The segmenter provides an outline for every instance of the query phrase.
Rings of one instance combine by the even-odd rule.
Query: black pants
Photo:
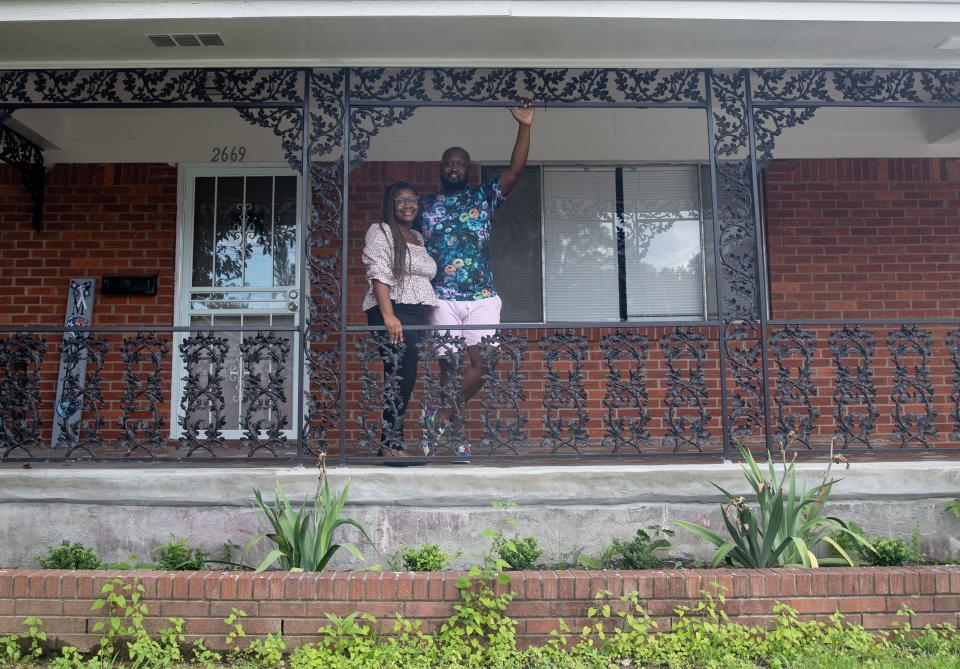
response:
[[[403,336],[405,349],[399,362],[399,369],[395,371],[394,356],[388,348],[382,352],[384,360],[385,394],[387,380],[396,372],[399,376],[399,397],[384,399],[382,440],[388,443],[391,448],[402,449],[404,441],[404,414],[417,379],[419,355],[418,343],[424,331],[412,331],[404,329]],[[421,304],[402,304],[392,303],[394,315],[404,325],[427,325],[433,306]],[[384,321],[378,305],[366,310],[368,325],[375,326],[384,326]]]

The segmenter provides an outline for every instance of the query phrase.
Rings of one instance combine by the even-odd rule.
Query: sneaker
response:
[[[451,461],[455,464],[470,464],[470,458],[472,454],[470,445],[466,443],[462,443],[456,447],[456,460]]]
[[[444,427],[434,427],[436,420],[438,409],[428,410],[424,408],[421,412],[421,420],[424,427],[424,434],[430,429],[435,429],[438,436],[442,436],[444,431]],[[429,456],[431,453],[430,445],[425,436],[421,439],[421,443],[424,455]]]

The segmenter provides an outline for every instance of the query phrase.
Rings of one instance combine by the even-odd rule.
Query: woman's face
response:
[[[412,224],[417,217],[419,210],[419,198],[417,194],[413,189],[407,188],[402,188],[395,193],[394,200],[394,215],[398,223],[405,224]]]

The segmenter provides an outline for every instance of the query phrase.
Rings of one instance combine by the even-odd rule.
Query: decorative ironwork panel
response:
[[[801,102],[849,102],[866,104],[889,103],[960,103],[960,70],[923,69],[919,70],[897,69],[862,69],[844,68],[828,69],[814,68],[809,69],[773,69],[755,70],[751,73],[754,96],[757,101],[794,103]]]
[[[249,448],[248,456],[251,457],[261,449],[268,450],[274,457],[281,454],[277,452],[286,445],[287,438],[284,432],[290,425],[289,417],[285,411],[286,397],[284,386],[287,381],[286,370],[291,348],[289,339],[274,332],[259,332],[254,336],[243,337],[240,346],[240,355],[243,366],[243,398],[244,410],[240,421],[243,429],[242,447]]]
[[[327,450],[327,431],[339,425],[339,401],[342,388],[338,344],[341,333],[340,311],[342,296],[340,256],[341,230],[343,211],[343,179],[342,166],[335,153],[342,146],[344,109],[344,69],[324,70],[311,70],[309,145],[309,218],[303,236],[306,283],[306,312],[302,314],[305,352],[306,379],[302,428],[305,454],[317,455]]]
[[[763,428],[764,410],[762,340],[759,326],[761,285],[759,278],[753,183],[748,132],[746,74],[743,70],[730,72],[713,71],[710,76],[711,108],[707,111],[712,115],[713,131],[711,148],[714,160],[718,256],[720,315],[725,325],[723,345],[727,364],[728,391],[724,409],[731,436],[747,438]]]
[[[452,456],[457,454],[458,448],[465,446],[462,385],[462,369],[465,352],[465,341],[463,337],[452,335],[448,332],[427,331],[422,333],[418,344],[422,372],[421,376],[423,405],[433,416],[433,420],[428,420],[424,414],[421,445],[425,453],[436,454],[445,452]]]
[[[755,141],[758,169],[763,169],[774,156],[775,143],[777,138],[787,129],[798,126],[813,118],[818,108],[813,107],[798,108],[778,108],[762,107],[754,109],[754,125]]]
[[[351,110],[351,160],[351,170],[356,169],[366,160],[367,154],[371,141],[381,130],[401,123],[412,117],[415,111],[415,107],[386,107],[380,108],[366,107]]]
[[[33,334],[18,333],[0,340],[0,446],[3,450],[0,461],[16,450],[23,450],[29,458],[33,447],[40,446],[40,371],[48,346],[45,340]]]
[[[117,447],[126,448],[126,457],[141,449],[151,458],[155,457],[163,442],[161,432],[165,423],[160,407],[163,397],[163,383],[162,372],[165,359],[169,352],[169,342],[153,334],[138,333],[137,337],[125,337],[120,345],[121,356],[125,367],[124,386],[121,402],[122,415],[119,420],[122,431]],[[138,431],[143,433],[143,440],[138,439]],[[145,374],[138,372],[143,367]]]
[[[650,415],[647,407],[649,399],[646,386],[645,370],[649,341],[645,335],[630,331],[617,330],[614,334],[604,336],[600,341],[600,350],[605,358],[608,372],[606,390],[603,404],[607,411],[604,421],[607,427],[607,434],[601,444],[616,454],[623,447],[635,449],[638,453],[642,452],[641,446],[649,445],[651,439],[647,426],[650,420]],[[617,364],[621,359],[632,362],[626,380]],[[629,409],[631,414],[627,416],[620,415],[620,410]]]
[[[45,167],[43,154],[41,148],[18,133],[3,125],[4,121],[12,115],[13,110],[9,108],[0,109],[0,160],[16,169],[26,190],[31,197],[33,207],[32,220],[34,230],[39,231],[42,226],[42,217],[45,193]]]
[[[711,417],[707,409],[709,398],[702,364],[706,357],[708,340],[705,336],[690,329],[682,330],[678,328],[675,332],[665,335],[659,343],[668,366],[667,391],[665,401],[668,408],[667,417],[668,436],[663,440],[666,445],[672,444],[675,453],[688,444],[702,452],[702,445],[710,440],[708,423]],[[686,374],[678,366],[679,361],[687,361],[688,370]]]
[[[562,448],[570,448],[578,454],[581,448],[590,445],[585,427],[589,420],[586,404],[587,395],[584,383],[583,364],[587,351],[587,338],[568,331],[558,331],[539,340],[539,347],[545,361],[546,371],[543,396],[544,412],[543,420],[546,434],[541,443],[545,447],[549,447],[552,455]],[[564,377],[556,367],[558,363],[568,368]]]
[[[875,407],[876,391],[872,362],[875,351],[875,339],[873,333],[862,329],[858,325],[851,329],[845,325],[842,330],[832,332],[828,340],[836,370],[834,398],[836,429],[835,435],[841,442],[844,450],[852,443],[860,443],[868,448],[872,448],[870,441],[879,413]],[[853,367],[846,362],[846,358],[854,358]]]
[[[512,103],[525,98],[549,104],[575,105],[581,103],[667,104],[672,103],[704,104],[704,84],[701,70],[566,69],[381,68],[351,69],[350,99],[362,101],[401,102],[497,102]]]
[[[104,103],[121,104],[150,104],[165,105],[188,104],[249,103],[297,104],[302,101],[303,77],[301,70],[289,69],[222,68],[218,69],[164,69],[18,70],[0,71],[0,94],[5,103],[37,103],[75,105]]]
[[[384,441],[390,443],[403,443],[404,434],[397,435],[394,425],[383,420],[383,413],[397,415],[401,400],[400,364],[407,346],[403,340],[395,344],[389,343],[385,332],[378,331],[359,339],[354,346],[361,365],[361,389],[358,419],[361,435],[357,445],[368,457],[375,453]],[[383,369],[379,369],[379,362],[383,362]]]
[[[527,417],[521,405],[526,398],[523,386],[522,364],[528,348],[527,338],[501,332],[482,338],[479,347],[479,354],[484,366],[483,379],[484,383],[481,398],[483,407],[482,424],[484,433],[479,445],[489,450],[491,455],[504,448],[516,454],[529,443],[525,433]],[[497,370],[504,360],[510,365],[506,370]]]
[[[301,168],[301,159],[303,130],[302,126],[303,120],[302,110],[285,108],[254,108],[238,107],[236,110],[242,118],[251,125],[270,129],[281,141],[281,147],[285,160],[292,169],[299,172]]]
[[[894,384],[891,396],[894,404],[892,415],[895,428],[892,433],[893,437],[899,439],[901,448],[912,442],[916,442],[927,448],[931,447],[930,440],[938,438],[934,420],[938,413],[934,408],[934,391],[930,376],[928,357],[933,347],[932,332],[913,326],[908,328],[904,325],[888,334],[887,341],[894,363],[893,378]],[[920,412],[909,410],[910,405],[922,407]]]
[[[812,377],[811,364],[817,342],[813,332],[794,327],[786,327],[771,334],[770,342],[776,365],[776,381],[775,404],[777,425],[775,435],[782,448],[787,446],[789,441],[794,439],[810,449],[810,436],[821,412],[813,406],[812,399],[818,393]],[[788,359],[800,357],[800,364],[795,369],[789,366]]]
[[[951,439],[960,440],[960,329],[954,329],[947,334],[946,341],[946,346],[951,358],[953,366],[953,388],[951,394],[953,425],[953,430],[951,434]]]
[[[81,450],[91,457],[96,457],[95,449],[102,445],[101,432],[103,423],[101,408],[103,404],[102,385],[102,371],[105,357],[109,350],[109,344],[102,338],[89,332],[77,331],[66,335],[61,343],[62,387],[60,401],[55,407],[55,418],[60,427],[55,447],[65,449],[64,459],[69,459],[76,450]],[[81,421],[70,419],[78,413],[87,417]]]
[[[216,455],[215,449],[224,445],[223,428],[226,424],[225,401],[222,383],[222,375],[229,346],[227,338],[211,333],[197,333],[185,339],[178,347],[186,371],[181,402],[182,415],[180,421],[183,434],[179,439],[181,444],[188,446],[187,458],[200,449],[204,449],[211,455]]]

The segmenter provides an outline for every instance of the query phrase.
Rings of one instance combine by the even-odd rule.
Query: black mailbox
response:
[[[103,276],[101,283],[101,295],[127,296],[155,296],[157,291],[158,274],[144,276],[127,276],[119,275]]]

